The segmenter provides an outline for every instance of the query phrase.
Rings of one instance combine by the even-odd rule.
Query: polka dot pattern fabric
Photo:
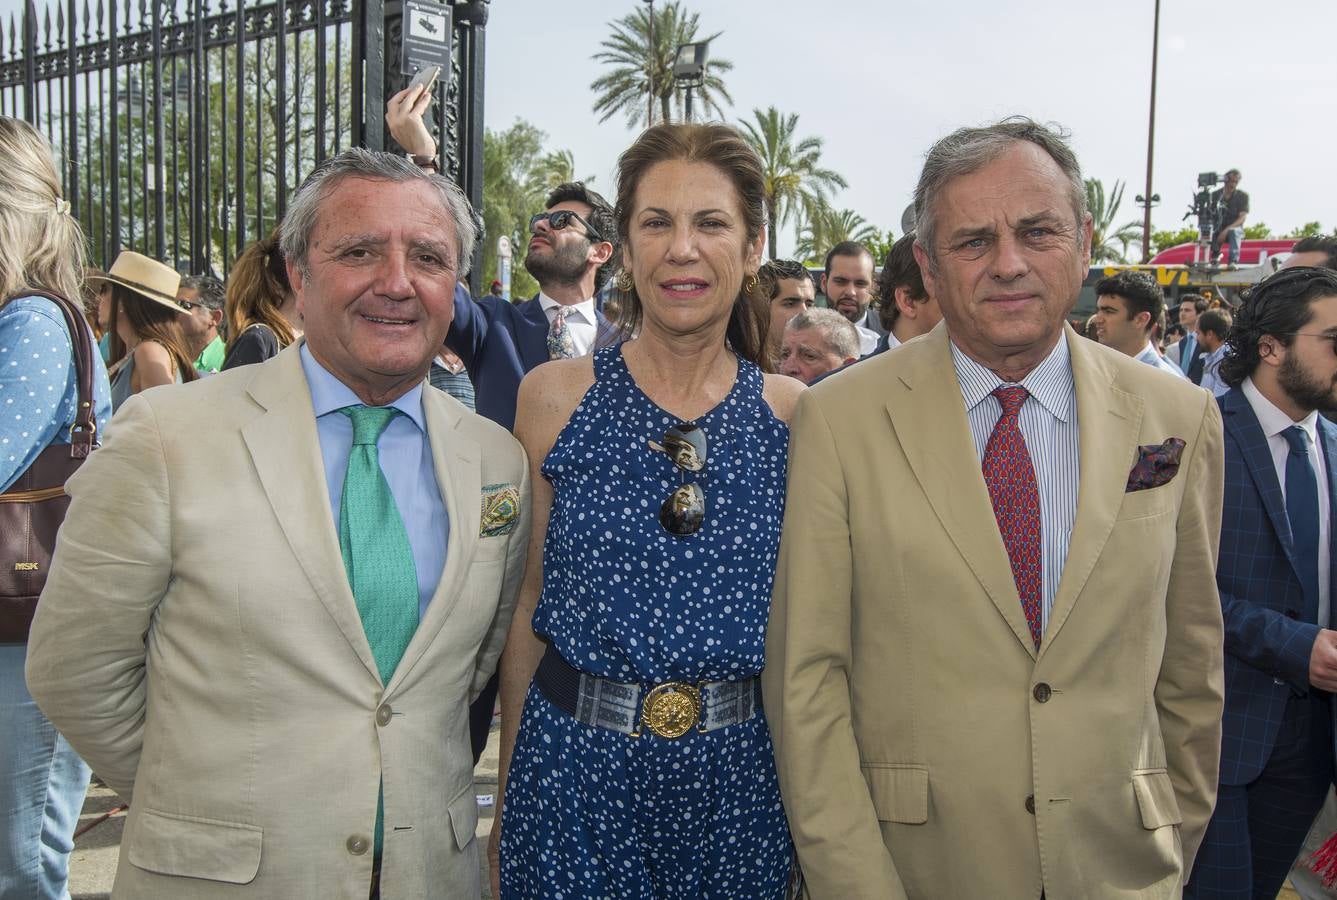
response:
[[[55,304],[43,297],[22,297],[13,299],[0,308],[0,491],[8,488],[50,443],[69,443],[69,427],[74,423],[77,403],[77,383],[71,339],[62,314]],[[100,435],[105,437],[105,429],[111,413],[107,375],[101,356],[94,352],[94,409]]]
[[[1003,541],[1009,557],[1014,578],[1035,646],[1040,647],[1042,623],[1041,613],[1042,571],[1040,498],[1033,464],[1019,426],[1019,411],[1030,393],[1023,386],[1002,386],[992,392],[1002,405],[1002,414],[987,442],[982,466],[983,474]]]
[[[544,584],[533,625],[573,667],[602,678],[651,685],[668,681],[732,681],[756,677],[763,667],[765,634],[783,510],[788,428],[774,417],[762,397],[762,374],[742,359],[733,389],[713,410],[695,421],[707,434],[706,465],[700,473],[685,473],[647,443],[680,421],[655,405],[633,381],[617,346],[594,353],[595,380],[540,468],[555,490],[544,554]],[[503,898],[778,898],[784,896],[792,854],[764,715],[713,731],[668,740],[647,732],[638,738],[577,722],[530,688],[510,769],[503,814],[502,891]],[[703,527],[688,537],[672,536],[659,523],[660,504],[685,480],[697,481],[706,498]]]

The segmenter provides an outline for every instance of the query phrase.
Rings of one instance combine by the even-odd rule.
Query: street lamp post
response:
[[[692,88],[704,85],[704,74],[708,53],[709,41],[680,44],[677,50],[673,70],[675,82],[684,86],[686,92],[684,113],[686,121],[692,121]]]
[[[1146,264],[1151,259],[1151,207],[1159,198],[1152,190],[1156,98],[1160,0],[1155,0],[1153,35],[1153,45],[1150,96],[1148,140],[1145,193],[1136,198],[1143,207],[1143,244],[1142,263]]]
[[[647,82],[647,127],[653,126],[654,117],[654,103],[655,99],[654,88],[655,43],[654,36],[654,0],[642,0],[649,5],[648,25]]]

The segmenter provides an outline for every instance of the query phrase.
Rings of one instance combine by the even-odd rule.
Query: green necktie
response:
[[[352,420],[354,433],[340,507],[340,547],[347,575],[370,648],[383,684],[389,682],[418,625],[419,594],[415,566],[404,523],[379,463],[377,440],[399,411],[393,408],[355,405],[338,410]],[[375,856],[381,856],[383,839],[383,804],[379,798],[373,845]]]
[[[340,513],[340,547],[350,587],[383,684],[389,682],[418,625],[419,594],[415,566],[405,526],[379,463],[377,441],[399,410],[388,407],[351,406],[338,410],[352,419],[354,435],[344,482]]]

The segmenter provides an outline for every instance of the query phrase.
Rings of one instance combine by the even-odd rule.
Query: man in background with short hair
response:
[[[815,289],[811,277],[802,263],[794,260],[774,259],[768,261],[760,267],[757,276],[763,292],[768,297],[770,314],[767,335],[768,349],[772,360],[778,360],[786,324],[794,317],[812,308],[815,301]]]
[[[1164,294],[1159,284],[1148,274],[1133,270],[1125,270],[1101,280],[1096,284],[1097,303],[1095,319],[1097,341],[1178,378],[1185,378],[1183,372],[1163,357],[1154,346],[1152,339],[1156,326],[1164,318]]]
[[[778,371],[810,385],[819,378],[859,359],[859,336],[854,326],[834,310],[817,308],[807,310],[790,319],[784,329]]]
[[[874,352],[879,353],[898,346],[933,329],[943,318],[936,300],[929,295],[913,253],[915,234],[911,232],[895,242],[889,251],[877,281],[878,309],[882,326],[886,331]]]
[[[1232,324],[1232,317],[1226,309],[1209,309],[1198,318],[1198,338],[1207,354],[1203,358],[1201,386],[1211,391],[1213,395],[1219,397],[1228,391],[1230,387],[1220,375],[1219,368],[1228,350],[1227,340]]]
[[[195,357],[194,366],[200,374],[211,374],[220,371],[226,354],[226,345],[218,330],[224,314],[225,286],[219,279],[207,276],[186,276],[181,279],[177,294],[177,301],[187,310],[188,315],[178,320],[188,344],[188,352]]]
[[[1202,364],[1201,360],[1205,352],[1197,337],[1198,317],[1210,307],[1206,298],[1198,294],[1190,294],[1182,297],[1178,309],[1178,320],[1186,333],[1173,350],[1167,349],[1167,353],[1173,361],[1177,363],[1186,376],[1196,384],[1201,382]]]
[[[827,301],[827,307],[837,311],[855,326],[860,336],[860,355],[867,355],[875,350],[883,329],[879,318],[870,307],[873,296],[875,262],[870,251],[860,243],[853,241],[842,241],[831,248],[826,257],[820,288]]]

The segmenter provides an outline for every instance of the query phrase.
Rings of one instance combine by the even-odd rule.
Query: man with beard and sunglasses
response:
[[[1322,268],[1298,267],[1279,272],[1252,289],[1237,312],[1220,373],[1231,389],[1217,400],[1223,415],[1225,446],[1224,509],[1216,580],[1225,622],[1225,701],[1220,777],[1216,806],[1185,893],[1188,898],[1276,897],[1333,780],[1334,764],[1331,699],[1337,688],[1337,631],[1333,630],[1330,596],[1334,578],[1332,514],[1337,507],[1337,428],[1318,414],[1337,405],[1337,273]]]

